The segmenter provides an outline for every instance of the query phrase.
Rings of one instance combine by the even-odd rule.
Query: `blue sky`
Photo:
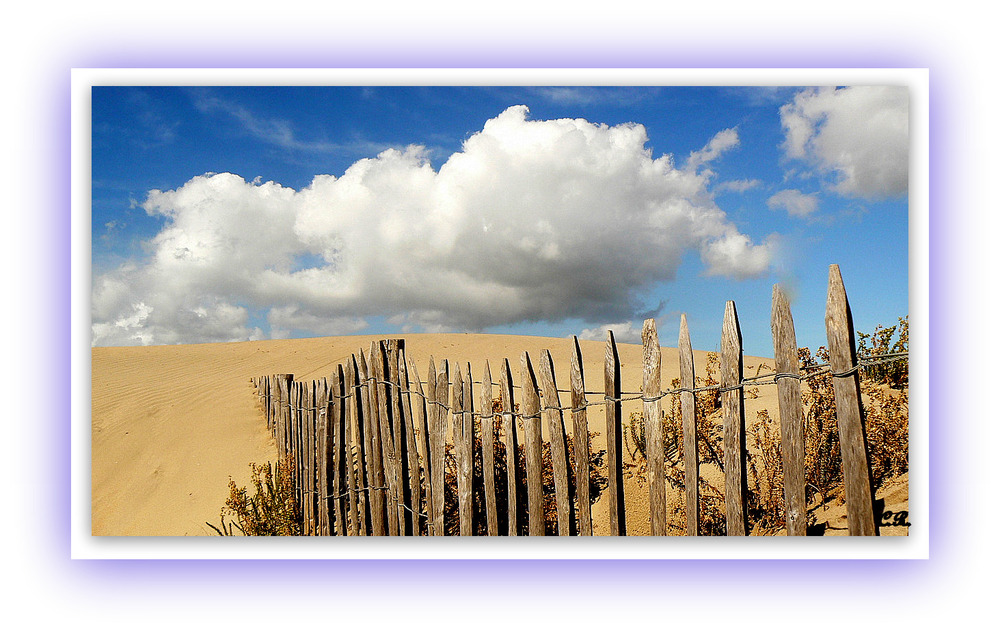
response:
[[[310,336],[448,331],[602,338],[610,326],[621,341],[636,342],[643,318],[658,318],[661,345],[675,346],[680,313],[686,313],[696,349],[717,350],[726,300],[736,300],[747,355],[772,356],[769,320],[772,284],[789,287],[800,346],[825,345],[824,315],[828,265],[840,264],[858,329],[868,332],[909,313],[908,96],[905,87],[321,87],[95,86],[92,90],[92,343],[96,345],[170,344]]]

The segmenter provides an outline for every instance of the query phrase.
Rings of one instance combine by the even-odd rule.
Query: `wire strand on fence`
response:
[[[750,387],[777,384],[781,378],[790,378],[805,381],[828,373],[835,377],[847,377],[865,368],[895,362],[908,357],[908,352],[898,352],[861,357],[853,367],[841,372],[833,372],[828,362],[803,367],[800,371],[815,370],[809,373],[776,372],[757,375],[733,385],[724,387],[718,384],[692,388],[681,387],[663,391],[654,396],[646,396],[633,392],[626,392],[632,395],[617,398],[605,395],[603,400],[585,401],[578,407],[567,405],[557,407],[549,405],[542,407],[539,412],[531,415],[520,414],[515,411],[479,412],[468,410],[453,410],[452,405],[432,399],[423,393],[410,389],[405,389],[399,384],[370,377],[351,387],[348,391],[365,385],[360,383],[382,384],[393,387],[401,394],[414,395],[423,399],[427,405],[438,405],[454,415],[468,414],[481,419],[493,418],[499,415],[514,415],[524,420],[542,417],[540,412],[551,410],[579,412],[593,406],[604,406],[611,402],[620,403],[635,401],[654,402],[673,395],[683,393],[700,393],[713,390],[721,393]],[[296,407],[288,402],[289,409],[304,412],[314,412],[326,410],[326,406],[315,407]],[[342,400],[354,397],[350,392],[338,397]],[[583,392],[595,395],[604,395],[597,392]],[[473,384],[481,384],[481,381],[473,381]],[[335,397],[331,394],[327,398],[331,400]],[[521,388],[518,384],[512,388]],[[427,384],[425,380],[420,384]],[[562,392],[567,390],[556,390]]]

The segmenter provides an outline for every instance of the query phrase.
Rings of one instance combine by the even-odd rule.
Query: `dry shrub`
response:
[[[721,393],[713,389],[695,393],[695,409],[699,464],[713,465],[723,472],[722,429],[718,414],[721,406]],[[669,405],[661,409],[665,459],[665,477],[671,488],[684,491],[683,442],[681,400],[680,394],[672,394]],[[725,512],[724,493],[707,481],[703,476],[699,476],[699,533],[709,535],[725,535]],[[630,417],[624,436],[627,450],[635,462],[624,465],[625,476],[646,484],[646,432],[643,412],[634,412]],[[684,495],[674,495],[668,511],[668,529],[684,532],[686,524],[686,511]],[[719,384],[715,377],[719,367],[718,354],[708,353],[705,378],[695,377],[695,388],[711,387]],[[673,379],[671,389],[679,389],[680,379]]]
[[[289,455],[274,466],[269,462],[262,465],[250,464],[253,494],[248,493],[247,487],[237,487],[231,476],[229,482],[230,495],[220,513],[221,529],[208,523],[220,535],[233,536],[234,527],[247,536],[278,536],[301,535],[302,531],[301,509],[295,499],[294,486],[292,479],[293,457]],[[235,517],[235,523],[230,518],[227,526],[227,517]]]
[[[493,400],[494,465],[499,534],[508,534],[508,473],[506,445],[501,441],[502,417],[502,401],[498,398]],[[473,535],[484,535],[488,534],[485,502],[486,496],[483,472],[481,418],[475,417],[474,423],[473,478],[472,483]],[[445,534],[459,534],[459,516],[457,482],[458,464],[454,446],[447,442],[445,460]],[[546,535],[558,535],[557,506],[550,442],[542,442],[542,488]],[[526,458],[522,446],[518,453],[515,476],[518,504],[516,509],[519,534],[528,535]],[[607,487],[608,479],[600,473],[604,466],[605,450],[591,451],[589,465],[590,501],[592,505]],[[580,532],[573,501],[576,497],[576,470],[573,437],[566,437],[566,444],[569,472],[569,494],[571,501],[571,515],[575,533]],[[519,413],[519,405],[515,404],[514,413]],[[599,435],[591,431],[589,438]]]
[[[905,359],[865,368],[862,372],[864,419],[873,487],[878,488],[889,478],[908,471],[908,363]],[[842,465],[832,376],[827,372],[807,377],[802,392],[805,434],[805,463],[807,491],[813,492],[821,503],[831,500],[843,501]],[[766,409],[758,412],[757,421],[748,425],[747,503],[748,525],[752,534],[772,534],[785,527],[785,516],[780,427]],[[697,431],[699,442],[699,464],[713,464],[724,472],[722,430],[719,420],[719,391],[696,392]],[[684,490],[680,395],[672,394],[670,406],[661,412],[664,436],[666,479],[676,489]],[[879,326],[871,336],[858,332],[858,357],[908,351],[908,317],[902,317],[898,326],[886,328]],[[725,534],[724,493],[699,478],[700,534]],[[644,482],[646,453],[645,428],[642,413],[633,413],[624,435],[629,451],[636,463],[626,466],[626,474]],[[820,346],[815,355],[807,348],[799,348],[799,359],[803,374],[808,375],[812,366],[829,362],[829,350]],[[684,495],[674,496],[670,528],[684,530]],[[716,354],[709,354],[705,379],[696,379],[696,387],[719,384],[714,378],[719,362]],[[754,389],[746,389],[747,398],[757,397]],[[673,380],[672,387],[677,389],[680,380]]]

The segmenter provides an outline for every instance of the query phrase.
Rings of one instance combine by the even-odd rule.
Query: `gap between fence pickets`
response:
[[[602,404],[606,411],[610,535],[626,535],[623,486],[621,402],[642,399],[646,437],[651,535],[666,535],[665,478],[660,400],[668,394],[681,394],[682,438],[697,438],[696,393],[693,358],[686,315],[682,315],[678,346],[681,374],[680,389],[662,391],[659,341],[653,319],[643,325],[643,384],[640,398],[623,398],[617,347],[611,331],[606,344],[603,402],[586,402],[583,374],[579,342],[574,336],[569,390],[556,389],[552,354],[543,349],[538,376],[526,351],[521,356],[521,411],[514,401],[509,362],[505,359],[495,384],[487,361],[481,382],[472,380],[471,364],[456,368],[450,383],[448,362],[430,360],[427,382],[423,383],[400,338],[377,342],[338,366],[330,378],[301,384],[290,374],[263,376],[254,380],[269,429],[281,454],[292,456],[295,497],[302,508],[303,534],[382,535],[445,534],[445,441],[450,417],[455,444],[458,532],[467,536],[477,531],[472,491],[475,468],[475,419],[491,421],[480,426],[481,444],[487,452],[481,462],[492,476],[484,478],[484,531],[490,535],[507,534],[543,535],[546,531],[542,487],[542,411],[547,418],[556,502],[555,530],[561,535],[593,533],[589,488],[589,438],[586,408]],[[827,371],[833,373],[851,534],[876,535],[868,451],[864,435],[858,369],[864,365],[899,359],[900,354],[857,359],[850,310],[838,266],[831,265],[826,320],[831,356]],[[800,381],[808,377],[798,365],[793,323],[786,295],[774,285],[771,316],[776,368],[771,382],[778,385],[788,535],[805,535],[804,444]],[[743,387],[759,383],[742,377],[742,341],[734,302],[726,302],[721,343],[720,376],[724,430],[726,526],[729,536],[747,534],[745,421]],[[686,535],[699,534],[697,440],[684,442]],[[506,517],[498,514],[494,440],[501,440],[506,453]],[[571,493],[564,410],[572,413],[576,479]],[[525,462],[526,500],[518,497],[521,455]],[[481,411],[476,412],[471,385],[480,384]],[[499,386],[500,412],[494,411],[492,386]],[[561,406],[558,393],[571,393],[571,405]],[[524,438],[518,437],[514,416],[524,423]],[[495,419],[501,426],[494,437]]]

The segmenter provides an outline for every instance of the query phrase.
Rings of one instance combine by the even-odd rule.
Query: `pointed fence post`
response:
[[[369,370],[365,352],[359,349],[358,358],[358,378],[361,389],[360,394],[362,409],[365,454],[366,488],[368,492],[367,501],[370,510],[371,532],[372,536],[383,536],[387,534],[386,521],[386,505],[385,480],[382,462],[377,407],[373,407],[372,389],[374,385]]]
[[[746,536],[746,501],[747,491],[746,476],[745,421],[742,380],[743,370],[742,340],[734,301],[727,301],[722,334],[720,366],[720,387],[723,412],[726,524],[727,536]]]
[[[542,445],[540,403],[536,379],[527,352],[523,352],[521,358],[522,418],[524,422],[525,434],[526,474],[528,493],[528,536],[545,536],[545,523],[542,492]]]
[[[680,395],[682,419],[683,457],[685,470],[686,524],[686,535],[697,536],[699,532],[699,470],[696,407],[694,361],[686,315],[681,315],[678,346],[680,377],[680,388],[685,390]]]
[[[403,428],[405,436],[406,466],[404,470],[409,480],[409,494],[407,499],[409,507],[407,513],[410,518],[411,530],[408,534],[421,535],[421,517],[420,512],[422,496],[420,477],[420,461],[417,443],[417,437],[413,417],[412,400],[410,396],[412,385],[407,369],[407,360],[400,340],[400,352],[397,359],[398,367],[397,384],[401,386],[400,392],[400,405],[402,410]],[[418,410],[422,410],[422,402],[418,402]]]
[[[860,382],[858,374],[853,322],[839,266],[835,264],[830,266],[826,318],[826,325],[841,447],[849,530],[850,534],[869,536],[878,534],[874,519],[873,496],[867,445],[864,430],[864,413],[861,405]]]
[[[547,412],[549,435],[550,456],[552,462],[557,510],[558,532],[559,536],[569,536],[572,531],[571,505],[569,495],[569,473],[564,421],[554,375],[554,365],[549,350],[543,350],[540,368],[540,375],[543,392],[544,406]]]
[[[519,533],[519,523],[518,516],[519,500],[518,489],[521,471],[520,462],[520,448],[518,443],[517,426],[514,420],[514,407],[513,384],[509,361],[505,357],[501,370],[499,384],[507,465],[507,535],[516,537]]]
[[[786,515],[786,531],[789,536],[805,536],[807,525],[805,474],[805,447],[798,351],[793,321],[787,296],[776,283],[773,287],[772,300],[771,327],[774,344],[776,380],[778,388],[784,492]]]
[[[332,494],[328,501],[334,508],[335,528],[331,533],[343,536],[348,534],[347,526],[349,513],[348,500],[345,493],[348,487],[348,473],[351,466],[350,459],[351,452],[350,425],[347,415],[347,403],[345,397],[345,374],[343,365],[338,364],[331,377],[330,404],[331,420],[334,426],[334,441],[332,447],[328,447],[327,452],[330,466],[333,470],[333,490],[325,494]]]
[[[349,536],[367,535],[367,525],[365,496],[364,491],[358,492],[364,485],[364,464],[365,454],[361,421],[361,404],[358,395],[358,384],[356,359],[353,355],[348,362],[344,393],[345,422],[350,425],[347,435],[355,449],[347,448],[346,455],[349,514],[347,526]]]
[[[465,382],[472,379],[463,376],[462,369],[458,366],[455,373],[452,394],[453,440],[457,467],[457,483],[459,522],[459,535],[464,536],[472,536],[471,460],[467,454],[466,447],[467,441],[471,442],[471,438],[466,437],[463,411],[468,406],[465,400]]]
[[[336,513],[336,498],[331,492],[331,479],[334,489],[339,487],[340,479],[336,472],[338,462],[334,461],[335,453],[334,449],[342,440],[334,418],[330,393],[330,385],[325,378],[318,383],[316,436],[317,440],[317,480],[318,534],[324,536],[333,535],[343,518]]]
[[[383,342],[383,352],[386,362],[387,372],[383,377],[389,384],[385,385],[385,396],[388,401],[389,425],[391,429],[397,497],[396,501],[399,531],[400,535],[412,534],[412,517],[406,507],[410,502],[409,478],[406,468],[406,454],[408,445],[404,437],[404,424],[401,406],[399,363],[399,357],[402,339],[390,339]]]
[[[609,330],[605,353],[605,369],[604,374],[607,448],[609,508],[610,534],[613,536],[626,535],[625,511],[623,490],[621,382],[620,362],[613,332]]]
[[[443,360],[436,374],[436,402],[435,429],[432,435],[432,471],[434,482],[432,491],[434,502],[435,519],[434,523],[436,535],[445,536],[444,518],[445,504],[445,446],[447,423],[447,406],[449,386],[449,369],[447,360]]]
[[[397,455],[395,449],[389,408],[386,369],[387,365],[385,345],[381,342],[372,341],[370,349],[369,366],[372,378],[373,412],[377,411],[378,427],[380,435],[383,475],[386,488],[386,508],[387,532],[390,537],[400,535],[400,518],[401,509],[400,480]]]
[[[496,489],[495,480],[495,438],[496,428],[495,419],[493,414],[492,379],[488,359],[484,366],[481,390],[481,400],[480,431],[482,435],[482,468],[484,487],[487,533],[490,537],[499,535]]]
[[[573,437],[575,464],[578,535],[592,536],[593,532],[592,525],[590,491],[590,441],[587,414],[583,370],[582,355],[578,338],[574,335],[570,372],[572,417],[573,421]]]
[[[311,381],[304,386],[305,401],[304,406],[305,419],[304,434],[304,443],[306,452],[305,467],[305,504],[308,510],[308,517],[309,535],[316,535],[317,531],[316,458],[316,396],[317,386],[315,381]]]
[[[463,401],[464,405],[462,421],[463,450],[466,456],[465,461],[469,486],[469,511],[470,519],[469,523],[472,535],[476,533],[475,517],[476,511],[474,498],[472,494],[472,489],[474,485],[474,478],[476,459],[475,446],[474,403],[472,386],[473,380],[470,363],[466,363],[466,380],[463,386]]]
[[[423,476],[424,485],[420,492],[423,505],[427,514],[424,521],[422,534],[430,534],[430,525],[432,520],[431,499],[430,439],[429,434],[427,397],[423,388],[417,368],[412,358],[407,357],[407,379],[416,397],[415,399],[411,399],[411,405],[415,412],[414,423],[417,433],[417,442]],[[434,380],[433,369],[427,380]],[[434,390],[429,381],[427,389]]]
[[[437,436],[439,408],[436,403],[437,383],[438,376],[433,357],[429,361],[427,389],[427,429],[428,433],[427,444],[427,481],[428,535],[432,536],[441,534],[437,527],[437,518],[441,512],[437,499],[438,491],[443,485],[443,481],[439,481],[436,467],[438,451],[437,442]]]
[[[666,499],[663,432],[661,417],[661,353],[654,319],[648,319],[644,321],[642,332],[643,350],[643,393],[647,456],[647,466],[650,501],[650,514],[651,536],[662,536],[666,534]]]

